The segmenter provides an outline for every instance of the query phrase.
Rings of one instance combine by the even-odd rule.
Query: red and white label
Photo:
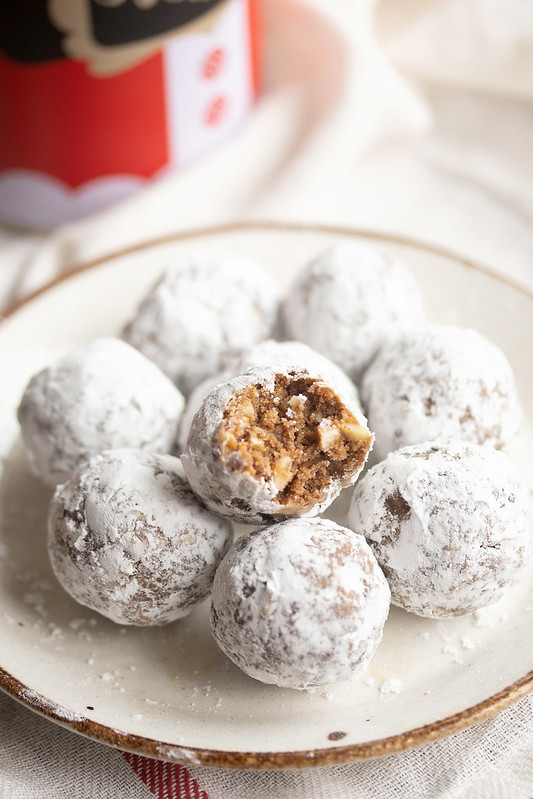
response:
[[[250,17],[253,0],[232,0],[208,30],[185,31],[167,40],[162,51],[117,74],[98,76],[89,73],[83,62],[64,59],[28,65],[0,54],[0,216],[7,220],[32,226],[52,226],[97,211],[131,194],[153,178],[191,163],[227,139],[243,121],[253,104],[255,85],[254,37]]]
[[[170,161],[176,165],[187,165],[226,139],[242,122],[250,109],[253,99],[252,69],[250,59],[248,5],[246,0],[236,0],[228,8],[216,29],[209,33],[200,33],[175,38],[166,45],[163,56],[169,129]]]

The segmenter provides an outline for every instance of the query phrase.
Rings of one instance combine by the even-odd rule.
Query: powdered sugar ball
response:
[[[297,516],[316,515],[326,508],[345,486],[353,484],[364,465],[373,441],[364,417],[352,401],[341,396],[326,380],[301,368],[262,367],[252,369],[213,388],[194,417],[182,461],[191,486],[211,510],[244,523],[261,523]]]
[[[510,365],[502,351],[479,332],[448,325],[430,325],[425,328],[411,332],[384,347],[366,373],[362,385],[362,396],[376,439],[375,454],[381,459],[389,452],[403,446],[436,439],[459,438],[479,444],[486,443],[500,448],[510,442],[518,430],[521,414],[515,381]]]
[[[282,304],[281,315],[286,337],[300,339],[338,364],[356,382],[384,342],[389,338],[422,322],[423,315],[421,296],[412,274],[392,255],[364,242],[351,241],[336,245],[308,265],[301,271]]]
[[[124,330],[123,337],[152,360],[187,394],[206,377],[224,370],[227,360],[238,355],[259,341],[272,335],[276,321],[278,304],[276,287],[272,277],[254,260],[240,255],[206,250],[198,250],[181,257],[168,269],[142,302],[135,317]]]
[[[490,447],[454,441],[445,443],[430,442],[402,448],[368,471],[355,488],[348,515],[348,526],[365,535],[389,582],[393,603],[422,616],[435,617],[461,616],[496,601],[515,578],[528,558],[530,548],[527,497],[516,469],[507,455]]]
[[[81,467],[68,482],[58,488],[51,503],[48,524],[48,548],[53,569],[60,583],[75,600],[118,623],[133,625],[161,625],[187,615],[210,591],[216,568],[232,542],[232,525],[208,512],[199,502],[188,486],[178,458],[122,448],[102,453]]]
[[[228,657],[250,676],[263,682],[290,688],[302,689],[334,682],[354,680],[371,659],[381,639],[389,608],[390,592],[387,583],[364,538],[330,521],[322,519],[299,519],[276,524],[270,527],[244,535],[236,541],[218,569],[213,586],[211,605],[211,622],[215,640]]]
[[[291,341],[280,342],[270,339],[257,345],[228,364],[228,368],[224,373],[206,378],[190,394],[180,423],[178,441],[181,450],[185,448],[192,420],[205,398],[215,386],[254,367],[275,366],[287,369],[306,369],[311,373],[322,376],[343,395],[359,406],[359,398],[356,386],[338,366],[322,355],[301,342]]]
[[[169,379],[150,361],[135,349],[119,339],[102,338],[75,349],[33,377],[28,384],[18,410],[18,417],[26,451],[35,474],[50,485],[55,485],[69,478],[78,465],[93,455],[110,448],[129,447],[165,452],[173,449],[178,424],[184,405],[184,398]]]

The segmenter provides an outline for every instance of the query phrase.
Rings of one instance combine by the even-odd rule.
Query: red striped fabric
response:
[[[196,780],[192,778],[186,768],[178,764],[165,762],[134,754],[123,752],[123,756],[136,774],[149,789],[156,799],[209,799],[208,794],[200,788]]]

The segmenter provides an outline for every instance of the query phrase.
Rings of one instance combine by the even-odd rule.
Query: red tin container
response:
[[[95,212],[127,196],[151,180],[189,164],[217,146],[237,129],[251,109],[257,90],[257,29],[255,0],[2,0],[0,7],[0,217],[6,221],[45,228]]]

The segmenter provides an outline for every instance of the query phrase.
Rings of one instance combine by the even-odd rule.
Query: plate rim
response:
[[[204,236],[213,236],[218,234],[259,231],[319,233],[360,238],[370,238],[390,243],[411,247],[453,260],[465,266],[503,283],[533,300],[533,289],[498,272],[494,269],[474,259],[446,247],[434,244],[408,236],[370,229],[322,224],[260,220],[250,220],[197,227],[148,239],[111,252],[70,267],[66,267],[65,271],[23,297],[10,303],[0,314],[0,325],[24,306],[63,283],[85,272],[111,261],[155,247]]]
[[[533,671],[479,703],[449,716],[395,735],[372,740],[364,743],[306,750],[282,751],[230,751],[168,743],[144,736],[126,732],[94,721],[76,712],[76,718],[67,718],[72,712],[25,685],[0,666],[0,689],[34,712],[89,739],[122,751],[179,764],[246,770],[280,770],[306,767],[339,765],[396,754],[447,737],[488,719],[533,691]]]
[[[220,768],[274,770],[337,765],[398,753],[448,736],[488,719],[533,691],[533,670],[480,702],[451,715],[397,734],[361,743],[306,750],[282,751],[232,751],[173,744],[133,733],[128,733],[90,719],[63,707],[26,685],[0,665],[0,689],[32,711],[92,740],[128,752],[171,762]],[[513,288],[533,301],[533,290],[500,274],[486,266],[446,248],[397,234],[344,226],[253,220],[201,227],[153,238],[115,251],[71,268],[23,298],[10,304],[0,317],[0,326],[20,310],[59,285],[95,268],[123,257],[155,247],[196,238],[243,232],[318,233],[370,239],[411,247],[450,259]]]

